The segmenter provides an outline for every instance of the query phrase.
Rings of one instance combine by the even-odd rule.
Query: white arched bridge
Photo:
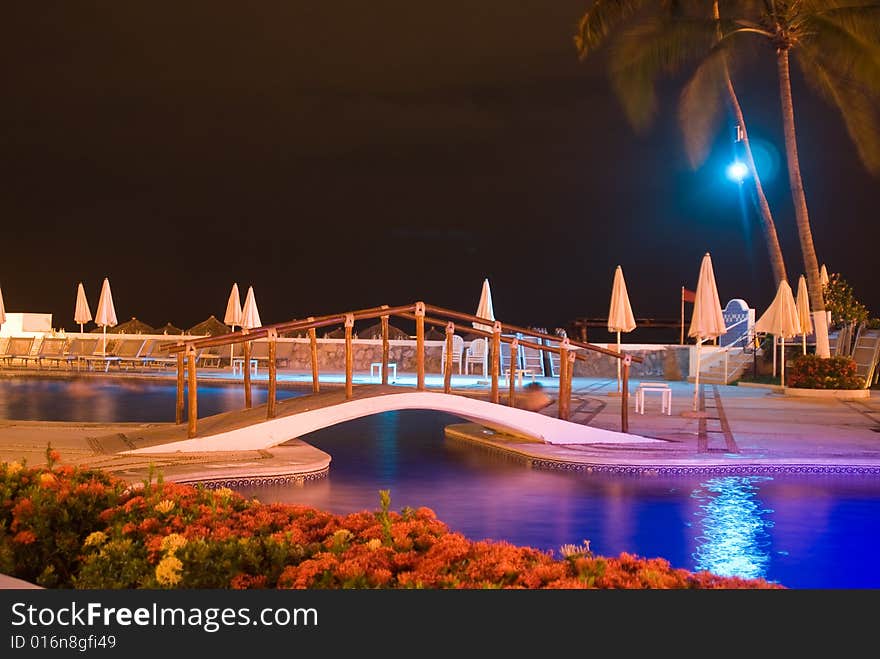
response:
[[[170,431],[161,431],[130,453],[146,453],[169,452],[231,451],[269,448],[312,431],[359,417],[392,410],[421,409],[444,411],[504,432],[522,435],[547,443],[572,444],[651,442],[655,440],[628,434],[627,409],[629,362],[642,360],[607,348],[417,302],[399,307],[380,306],[367,309],[285,322],[208,338],[177,337],[169,352],[177,356],[177,393],[176,426]],[[244,365],[250,363],[251,344],[255,339],[268,340],[268,399],[264,410],[252,406],[250,368],[243,368],[244,410],[198,419],[196,355],[200,349],[242,344]],[[452,359],[445,360],[443,393],[425,390],[425,324],[445,328],[447,354],[452,354],[456,321],[471,334],[489,339],[489,381],[488,402],[452,389]],[[620,360],[622,376],[621,433],[569,422],[572,376],[576,360],[585,360],[591,350]],[[508,377],[507,406],[500,404],[501,344],[508,344],[513,364],[519,349],[524,347],[550,354],[559,362],[558,418],[516,407],[515,377]],[[276,402],[276,341],[281,332],[307,333],[311,345],[312,395]],[[382,334],[381,385],[359,385],[355,394],[353,371],[353,328],[356,320],[381,318]],[[388,336],[389,318],[394,316],[415,322],[415,389],[388,385],[389,342]],[[345,336],[345,383],[343,391],[321,393],[316,330],[342,324]],[[186,415],[186,438],[180,437],[184,424]]]
[[[154,434],[146,446],[124,452],[130,454],[186,452],[196,453],[268,449],[316,430],[358,418],[388,411],[418,409],[446,412],[500,432],[521,436],[552,444],[649,443],[660,441],[631,434],[591,427],[531,411],[503,406],[475,398],[429,391],[410,391],[396,392],[394,386],[366,385],[356,398],[345,400],[337,391],[310,397],[293,398],[278,402],[277,417],[267,420],[262,409],[256,408],[249,411],[229,412],[203,419],[204,430],[199,437],[175,440],[167,432]]]

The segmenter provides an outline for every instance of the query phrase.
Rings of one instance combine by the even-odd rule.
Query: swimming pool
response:
[[[437,412],[403,411],[385,413],[334,426],[302,437],[333,457],[328,478],[298,486],[266,486],[239,490],[262,501],[304,503],[337,513],[379,508],[378,490],[390,489],[393,508],[428,506],[453,529],[475,539],[489,538],[547,549],[589,540],[594,552],[608,556],[625,552],[668,559],[673,566],[747,577],[763,577],[793,588],[880,588],[880,566],[874,557],[880,534],[880,480],[875,476],[665,476],[592,474],[534,470],[520,462],[444,436],[444,427],[461,419]],[[66,421],[173,421],[174,384],[66,379],[0,378],[0,418]],[[243,407],[242,387],[199,385],[199,406],[202,416]],[[303,394],[305,390],[278,389],[279,399]],[[265,388],[253,388],[255,405],[265,401]]]

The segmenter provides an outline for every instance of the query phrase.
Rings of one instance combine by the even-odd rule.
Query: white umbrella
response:
[[[488,279],[484,279],[480,298],[476,313],[475,315],[481,318],[485,318],[494,321],[495,319],[490,288]],[[491,326],[475,322],[472,323],[473,328],[489,332],[493,331],[493,327]]]
[[[699,381],[700,367],[701,345],[704,340],[715,338],[725,333],[726,329],[716,284],[710,254],[706,253],[702,260],[696,291],[691,322],[688,335],[697,339],[695,386],[693,404],[694,411],[698,410]]]
[[[117,319],[108,278],[105,277],[103,283],[98,303],[95,319],[95,323],[103,328],[103,341],[102,354],[106,356],[106,329],[117,325]]]
[[[237,283],[234,283],[228,301],[226,311],[224,318],[224,323],[231,326],[233,332],[236,325],[242,327],[242,307],[240,299],[239,289]],[[234,344],[230,344],[230,365],[234,356]]]
[[[800,331],[802,335],[802,340],[803,354],[807,353],[806,342],[806,336],[813,332],[812,318],[810,312],[809,300],[805,276],[801,275],[799,278],[796,299],[796,305],[799,319]]]
[[[631,332],[636,326],[621,266],[618,265],[615,271],[607,326],[609,332],[616,332],[618,354],[621,349],[621,343],[620,336],[621,332]],[[621,360],[617,358],[617,392],[621,392]]]
[[[6,315],[5,308],[2,295],[2,290],[0,290],[0,326],[6,322]]]
[[[242,312],[241,327],[248,329],[256,328],[261,326],[261,322],[254,295],[253,287],[251,286],[248,290]]]
[[[770,333],[782,339],[781,383],[784,387],[784,372],[785,360],[784,355],[785,339],[793,337],[802,331],[796,302],[788,282],[783,280],[779,285],[776,296],[768,308],[755,325],[755,331]],[[774,360],[775,358],[775,339],[774,341]]]
[[[81,281],[78,285],[76,303],[74,317],[75,322],[80,325],[80,333],[83,333],[83,328],[84,324],[92,320],[92,316],[84,288]]]

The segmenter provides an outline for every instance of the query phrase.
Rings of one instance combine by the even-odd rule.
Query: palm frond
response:
[[[622,34],[613,48],[610,63],[612,83],[631,123],[639,131],[649,125],[656,111],[656,81],[662,75],[670,75],[679,72],[685,65],[696,61],[710,50],[715,38],[715,23],[711,20],[691,19],[671,20],[651,19],[638,24]]]
[[[595,0],[592,5],[579,21],[577,34],[575,36],[575,44],[580,58],[583,59],[599,47],[616,27],[631,17],[645,4],[646,0]]]
[[[853,80],[867,90],[880,92],[880,44],[866,42],[841,25],[836,20],[820,15],[813,15],[804,20],[805,35],[801,42],[802,47],[811,49],[824,70],[830,75]]]
[[[690,164],[695,169],[704,162],[708,154],[725,106],[727,102],[727,79],[730,74],[730,70],[724,50],[717,49],[701,62],[682,90],[679,100],[678,117],[684,140],[685,151]]]
[[[800,49],[797,62],[809,84],[823,97],[839,110],[850,137],[856,147],[860,160],[873,175],[880,175],[880,110],[880,97],[871,94],[852,80],[834,74],[823,65],[824,52],[811,45]]]
[[[808,14],[809,19],[833,24],[868,45],[880,46],[880,3],[873,2],[860,6],[845,6],[828,8],[825,2],[818,3],[821,8]]]

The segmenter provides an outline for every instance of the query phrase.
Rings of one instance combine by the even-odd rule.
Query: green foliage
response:
[[[868,320],[869,311],[861,302],[856,299],[852,286],[845,281],[838,272],[829,276],[829,281],[823,290],[826,311],[831,311],[832,322],[836,328],[846,324],[859,324]]]
[[[864,378],[856,373],[856,366],[851,357],[837,356],[829,358],[821,358],[812,353],[796,358],[787,377],[787,385],[794,388],[827,389],[839,389],[850,390],[864,388]]]

